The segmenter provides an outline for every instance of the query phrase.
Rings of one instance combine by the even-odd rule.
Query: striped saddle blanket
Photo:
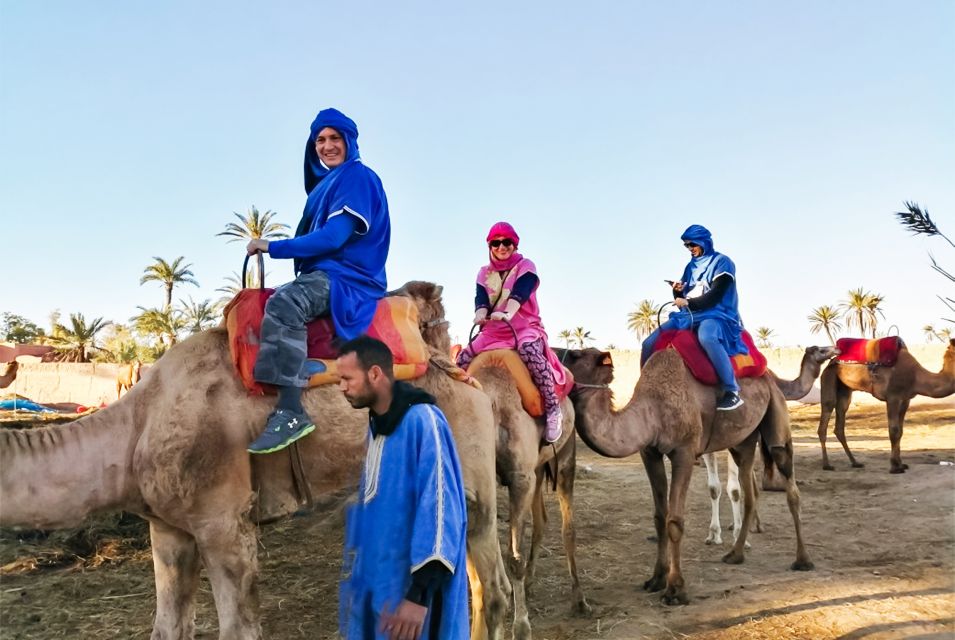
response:
[[[837,358],[838,362],[849,364],[874,364],[891,367],[895,365],[900,351],[905,345],[900,336],[893,336],[879,339],[849,338],[841,338],[837,340],[836,347],[842,352]]]

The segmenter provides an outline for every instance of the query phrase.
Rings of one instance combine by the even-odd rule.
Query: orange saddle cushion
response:
[[[475,356],[469,365],[467,371],[469,375],[474,376],[476,372],[486,367],[498,367],[507,371],[513,379],[525,410],[533,417],[539,417],[544,415],[543,401],[539,391],[533,381],[529,371],[515,350],[507,349],[496,349],[482,352]],[[568,383],[555,389],[559,398],[564,399],[574,387],[574,379],[572,373],[565,368]]]
[[[708,357],[700,344],[695,332],[691,330],[668,330],[661,332],[654,349],[655,352],[672,346],[680,354],[694,378],[704,384],[711,385],[716,385],[719,381],[714,368]],[[743,330],[741,338],[750,353],[730,356],[736,378],[753,377],[759,377],[765,373],[767,366],[767,361],[764,355],[758,351],[751,337],[747,332]]]
[[[394,369],[396,378],[404,380],[420,377],[427,371],[430,352],[419,331],[417,307],[411,299],[403,296],[393,296],[380,299],[367,334],[385,342],[392,352],[395,364]],[[228,304],[224,311],[232,360],[243,383],[251,394],[263,395],[270,386],[257,383],[252,374],[259,347],[259,335],[266,302],[275,289],[244,289]],[[308,324],[308,359],[305,366],[310,387],[339,382],[339,378],[335,361],[337,354],[331,320],[323,317]]]
[[[900,349],[905,345],[899,336],[893,336],[879,339],[851,338],[841,338],[837,340],[836,346],[840,351],[837,361],[849,364],[877,364],[883,366],[894,366],[897,360]]]

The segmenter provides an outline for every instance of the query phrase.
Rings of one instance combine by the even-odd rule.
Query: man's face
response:
[[[684,245],[690,252],[694,258],[703,255],[704,249],[699,245],[692,242],[685,242]]]
[[[340,378],[339,387],[346,399],[352,407],[357,409],[368,408],[374,405],[377,399],[377,395],[370,383],[368,372],[363,370],[356,354],[352,352],[337,358],[337,366]]]
[[[345,161],[346,155],[346,144],[344,138],[334,129],[330,127],[325,127],[319,133],[315,140],[315,149],[318,156],[325,165],[330,168],[334,168],[340,165]]]

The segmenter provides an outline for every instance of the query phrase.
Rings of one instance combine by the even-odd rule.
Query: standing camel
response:
[[[864,467],[863,463],[857,461],[850,450],[845,437],[845,419],[853,391],[864,391],[886,403],[889,437],[891,446],[890,473],[904,473],[908,466],[901,461],[900,443],[903,431],[903,422],[911,399],[917,395],[941,398],[955,393],[955,339],[951,339],[944,354],[942,368],[938,373],[931,372],[922,367],[903,345],[899,350],[897,361],[893,366],[847,363],[836,360],[830,363],[823,372],[820,380],[821,392],[821,413],[818,432],[822,453],[823,469],[830,470],[834,468],[829,462],[826,446],[828,424],[831,413],[835,408],[836,415],[834,431],[853,467]]]
[[[117,403],[73,423],[31,430],[0,431],[0,525],[45,528],[75,527],[94,512],[127,510],[149,520],[157,599],[152,640],[185,639],[194,637],[195,600],[201,563],[208,573],[216,605],[221,640],[258,640],[262,637],[257,592],[256,523],[276,520],[302,507],[303,495],[323,495],[344,487],[356,487],[367,440],[367,412],[353,410],[332,384],[305,391],[302,401],[319,428],[298,443],[303,472],[296,482],[289,468],[294,449],[253,457],[245,449],[260,431],[275,399],[249,396],[233,369],[225,329],[204,330],[171,348],[152,368],[149,375]],[[489,399],[477,389],[449,377],[441,370],[452,365],[444,354],[432,353],[432,367],[414,383],[435,396],[452,426],[462,463],[468,507],[468,570],[472,586],[472,638],[500,637],[507,600],[507,585],[496,530],[495,429]]]
[[[512,376],[501,367],[487,366],[473,374],[491,400],[495,423],[498,427],[496,458],[497,475],[509,494],[509,553],[506,565],[513,592],[514,616],[513,637],[517,640],[531,637],[531,629],[526,601],[533,580],[534,568],[544,531],[544,517],[542,487],[545,465],[556,469],[556,487],[562,515],[562,538],[572,583],[573,609],[579,613],[588,613],[591,609],[581,590],[575,560],[576,537],[573,519],[573,493],[576,466],[573,405],[566,398],[562,404],[564,435],[552,446],[540,447],[543,419],[536,419],[526,412]],[[448,331],[425,330],[421,332],[432,351],[449,353],[451,346]],[[435,318],[444,318],[444,309],[439,298],[434,298],[430,304],[419,304],[421,324],[425,326],[433,324]],[[532,537],[529,552],[527,547],[526,527],[533,517]]]
[[[740,379],[743,406],[731,412],[716,411],[718,389],[695,381],[678,353],[672,348],[655,353],[644,366],[629,403],[618,412],[611,409],[612,393],[607,386],[614,376],[610,354],[592,349],[567,351],[565,363],[582,386],[573,393],[577,431],[586,444],[600,455],[619,459],[640,452],[649,479],[654,501],[654,522],[658,541],[656,562],[651,578],[642,585],[649,591],[664,590],[662,599],[665,604],[688,603],[679,555],[684,528],[685,503],[695,459],[700,454],[729,448],[739,468],[744,500],[744,515],[740,533],[732,549],[722,559],[734,565],[744,561],[744,544],[754,516],[755,488],[752,471],[758,442],[768,467],[778,470],[786,479],[787,502],[793,518],[796,541],[796,559],[791,567],[794,571],[814,568],[803,542],[799,512],[800,498],[794,477],[793,450],[787,406],[780,391],[768,376]],[[671,460],[672,482],[669,492],[663,456]]]
[[[116,386],[117,400],[119,399],[122,391],[129,391],[133,385],[140,381],[141,377],[141,362],[137,360],[132,363],[130,363],[120,369],[116,379]]]
[[[801,361],[799,375],[794,380],[782,380],[772,371],[768,369],[767,374],[776,384],[787,401],[795,401],[803,398],[809,393],[814,382],[819,376],[823,364],[839,354],[839,350],[831,346],[822,347],[811,346],[806,348],[805,353]],[[716,453],[710,452],[702,456],[707,471],[708,487],[711,499],[711,521],[705,544],[722,544],[719,505],[721,490]],[[738,537],[742,519],[741,494],[737,467],[731,455],[727,455],[727,475],[726,490],[731,502],[733,520],[734,542]],[[754,513],[755,531],[762,531],[758,513]],[[764,489],[775,489],[764,484]],[[750,546],[747,542],[746,549]]]
[[[6,388],[15,380],[19,366],[19,362],[15,360],[13,362],[7,363],[3,374],[0,374],[0,388]]]

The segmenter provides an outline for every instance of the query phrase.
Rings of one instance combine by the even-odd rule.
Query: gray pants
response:
[[[266,303],[260,336],[260,347],[253,373],[256,381],[278,386],[307,387],[308,377],[304,375],[303,369],[307,355],[307,340],[306,323],[329,311],[330,281],[326,272],[315,271],[300,275],[293,281],[279,287]]]

